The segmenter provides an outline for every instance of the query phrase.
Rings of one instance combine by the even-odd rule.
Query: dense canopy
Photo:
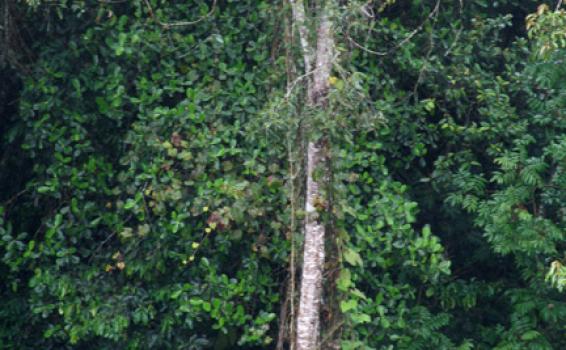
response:
[[[395,0],[369,1],[165,0],[93,1],[64,0],[4,0],[0,5],[0,331],[0,349],[294,349],[300,293],[304,223],[314,211],[326,229],[319,339],[321,349],[467,349],[526,350],[566,349],[566,167],[566,12],[561,2],[521,0]],[[335,46],[324,96],[310,96],[309,74],[303,42],[320,38],[321,8],[326,7]],[[325,166],[310,173],[306,166],[310,139],[324,145]],[[305,208],[306,178],[324,184],[323,195]],[[297,15],[297,4],[302,7],[305,23]]]

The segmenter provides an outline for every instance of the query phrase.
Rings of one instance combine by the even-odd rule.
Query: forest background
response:
[[[324,181],[324,195],[313,204],[326,228],[319,343],[321,349],[566,349],[566,115],[566,14],[560,1],[500,0],[292,1],[234,0],[203,1],[119,0],[81,1],[1,0],[0,16],[0,349],[294,349],[300,293],[306,177]],[[320,8],[328,6],[335,47],[322,111],[305,102],[310,74],[303,62],[300,27],[291,5],[299,3],[306,12],[306,39],[316,36]],[[309,140],[324,140],[326,161],[324,168],[307,173],[305,155]]]

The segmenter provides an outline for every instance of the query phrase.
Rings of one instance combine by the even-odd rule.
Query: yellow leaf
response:
[[[539,5],[537,9],[537,14],[540,15],[544,14],[549,9],[548,5],[544,4],[540,5]]]

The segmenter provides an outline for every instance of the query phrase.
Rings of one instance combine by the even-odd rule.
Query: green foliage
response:
[[[329,136],[333,185],[326,190],[333,212],[323,219],[334,225],[329,245],[337,249],[325,276],[327,287],[338,292],[323,310],[340,313],[337,330],[329,323],[323,338],[340,337],[342,349],[566,349],[565,245],[566,161],[563,13],[526,0],[456,2],[416,1],[351,2],[336,9],[338,59],[331,77],[327,114],[303,108],[304,80],[284,82],[300,70],[300,54],[285,35],[288,8],[277,1],[173,1],[137,0],[128,2],[38,1],[16,2],[15,21],[25,29],[21,44],[32,52],[22,66],[0,66],[0,113],[7,116],[0,130],[0,293],[0,348],[13,349],[259,349],[274,348],[282,321],[279,317],[289,279],[288,263],[292,242],[300,244],[301,156],[305,137]],[[314,126],[317,135],[301,135],[304,126]]]
[[[432,236],[430,226],[424,226],[419,234],[412,226],[416,220],[416,203],[406,200],[406,186],[392,180],[387,174],[384,157],[375,152],[383,147],[376,137],[379,133],[361,135],[355,142],[355,146],[340,153],[339,173],[344,174],[343,185],[344,200],[338,202],[339,217],[344,216],[341,237],[345,242],[342,254],[344,262],[337,284],[338,289],[344,293],[344,299],[340,305],[341,311],[346,315],[349,328],[343,348],[378,348],[415,349],[421,344],[434,344],[439,347],[451,347],[451,342],[438,331],[449,322],[449,316],[443,313],[434,316],[420,301],[422,291],[435,285],[450,272],[450,262],[444,259],[442,246],[437,237]],[[354,344],[365,344],[360,347]]]
[[[143,0],[124,4],[81,5],[79,18],[71,6],[48,30],[32,75],[24,77],[19,114],[25,131],[22,147],[33,163],[34,178],[25,185],[38,217],[11,231],[8,221],[0,247],[8,274],[7,283],[21,291],[29,314],[26,327],[34,329],[29,338],[12,342],[15,348],[63,346],[97,348],[200,348],[208,343],[223,348],[271,344],[280,299],[279,286],[284,276],[276,270],[285,262],[287,244],[284,238],[286,202],[281,181],[285,175],[265,140],[245,138],[241,126],[264,102],[266,82],[270,80],[265,43],[273,24],[266,21],[271,10],[263,3],[225,5],[197,27],[168,31],[153,21]],[[162,6],[155,14],[172,17],[208,9],[203,2]],[[12,222],[23,216],[28,204],[22,203],[7,218]],[[249,49],[256,44],[262,49]]]
[[[526,17],[527,27],[529,31],[529,38],[533,38],[536,44],[537,54],[542,57],[546,57],[554,51],[558,49],[566,47],[566,31],[563,29],[566,24],[566,12],[562,9],[558,8],[554,11],[549,11],[549,6],[545,4],[542,4],[538,7],[536,12],[531,14]]]

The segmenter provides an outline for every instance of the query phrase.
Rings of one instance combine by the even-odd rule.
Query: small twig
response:
[[[371,50],[355,41],[351,36],[348,36],[348,40],[353,44],[360,49],[368,53],[379,56],[385,56],[389,54],[391,52],[380,52]]]
[[[368,6],[373,2],[371,1],[372,0],[368,1],[360,7],[360,11],[366,16],[369,18],[375,18],[375,14],[371,6]]]
[[[194,21],[189,21],[167,22],[162,22],[155,16],[149,0],[144,0],[145,5],[148,9],[149,15],[161,26],[167,29],[172,27],[187,26],[196,24],[204,20],[209,17],[215,12],[217,0],[213,0],[212,6],[210,11],[204,16]]]
[[[123,3],[129,1],[127,0],[97,0],[98,2],[106,4],[110,4]]]
[[[413,95],[416,103],[418,100],[418,87],[422,81],[423,78],[431,55],[434,48],[434,33],[435,32],[431,31],[429,39],[429,49],[427,50],[426,59],[425,63],[424,63],[419,72],[419,74],[413,90]],[[433,27],[434,29],[434,24],[436,23],[438,11],[437,10],[434,16]],[[437,5],[438,6],[439,5],[439,1],[438,0]]]
[[[317,69],[313,70],[312,70],[304,74],[297,77],[292,83],[288,84],[287,91],[285,97],[286,100],[288,100],[297,84],[305,78],[309,77],[309,76],[314,74],[317,70]]]
[[[90,256],[88,262],[89,264],[95,256],[100,250],[110,239],[116,235],[117,231],[115,230],[105,239],[100,243]]]
[[[384,56],[388,55],[392,53],[403,46],[413,38],[417,33],[421,31],[427,21],[431,19],[436,16],[439,10],[440,0],[437,0],[435,7],[433,9],[422,23],[401,41],[390,49],[386,51],[375,51],[368,48],[358,43],[350,36],[348,36],[348,40],[350,41],[357,47],[368,53],[380,56]]]
[[[344,323],[344,320],[341,320],[341,321],[337,323],[330,329],[322,340],[321,343],[321,345],[323,345],[330,340],[333,334],[341,328]]]
[[[459,40],[460,36],[463,31],[463,26],[462,24],[457,32],[454,40],[444,55],[444,57],[446,57],[450,54],[452,50],[456,45]],[[463,8],[463,0],[459,0],[459,17],[462,18]]]
[[[287,100],[291,97],[292,92],[298,83],[305,78],[308,77],[316,72],[322,68],[318,67],[304,74],[299,76],[288,86],[286,96],[285,94],[285,99]],[[337,58],[339,54],[335,54],[332,59],[333,63]]]
[[[7,207],[9,205],[19,197],[29,191],[27,190],[29,189],[24,189],[17,193],[5,202],[4,202],[3,206]]]
[[[559,0],[556,6],[555,11],[558,11],[562,5],[563,0]]]

